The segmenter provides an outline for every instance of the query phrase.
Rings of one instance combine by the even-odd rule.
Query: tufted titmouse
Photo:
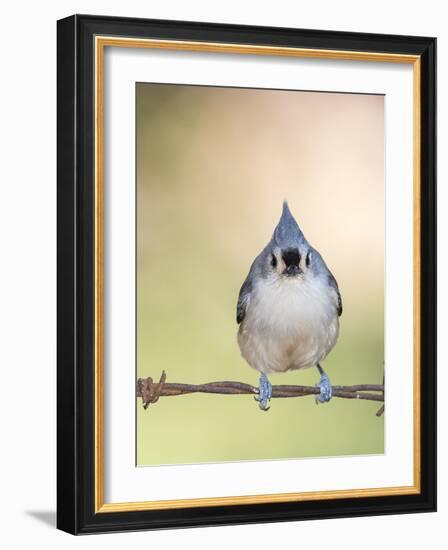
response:
[[[332,393],[330,380],[319,364],[328,354],[336,343],[339,331],[339,317],[342,313],[342,300],[337,283],[318,251],[308,244],[285,200],[281,217],[270,241],[254,261],[240,291],[237,304],[238,340],[241,353],[251,367],[260,372],[259,393],[258,398],[260,410],[268,410],[273,389],[266,375],[276,373],[316,366],[321,376],[319,384],[320,393],[315,400],[322,403],[330,400]]]

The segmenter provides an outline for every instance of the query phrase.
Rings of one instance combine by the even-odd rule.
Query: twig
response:
[[[258,388],[246,383],[231,381],[208,382],[204,384],[166,383],[166,375],[164,370],[159,381],[155,383],[151,377],[144,379],[138,378],[136,395],[142,399],[144,409],[158,401],[159,397],[164,397],[195,393],[238,395],[244,394],[257,395],[259,391]],[[332,393],[333,397],[384,402],[384,379],[382,385],[364,384],[348,386],[332,386]],[[321,392],[318,387],[312,386],[290,385],[273,385],[272,390],[272,398],[280,398],[301,397],[311,395],[317,395]],[[381,409],[377,412],[377,416],[382,415]]]

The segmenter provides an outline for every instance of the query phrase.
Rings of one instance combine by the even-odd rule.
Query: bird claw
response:
[[[316,395],[315,400],[316,404],[329,402],[332,397],[332,387],[328,376],[322,369],[321,373],[321,377],[320,382],[315,386],[320,388],[320,394]]]
[[[272,386],[268,379],[263,373],[260,377],[259,382],[258,396],[254,396],[254,399],[258,402],[260,410],[266,411],[270,409],[270,401],[272,397]]]
[[[270,408],[270,403],[268,399],[263,399],[256,397],[254,397],[255,401],[257,401],[259,405],[260,410],[261,410],[265,412],[269,410]]]

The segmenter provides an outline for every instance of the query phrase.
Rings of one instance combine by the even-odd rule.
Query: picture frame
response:
[[[57,428],[58,444],[57,469],[57,528],[73,534],[330,518],[435,511],[436,507],[436,38],[201,23],[75,15],[57,22],[57,88],[58,270],[57,312],[58,318]],[[412,235],[407,235],[413,242],[413,315],[413,396],[411,413],[413,420],[413,482],[407,486],[368,487],[298,493],[293,491],[207,498],[153,500],[149,494],[140,501],[106,502],[105,497],[107,449],[105,442],[105,301],[106,251],[105,222],[108,205],[104,163],[105,133],[105,53],[108,48],[187,52],[191,55],[232,55],[250,58],[268,56],[273,64],[284,59],[319,59],[328,62],[383,63],[412,66],[413,96],[413,150],[412,158],[413,190]]]

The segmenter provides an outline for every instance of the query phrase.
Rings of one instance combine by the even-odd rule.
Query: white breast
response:
[[[336,343],[338,336],[339,324],[338,320],[336,294],[325,278],[308,280],[299,276],[298,278],[284,278],[273,281],[261,279],[251,293],[244,320],[241,324],[238,335],[238,342],[243,356],[252,367],[265,374],[310,367],[323,360]]]

